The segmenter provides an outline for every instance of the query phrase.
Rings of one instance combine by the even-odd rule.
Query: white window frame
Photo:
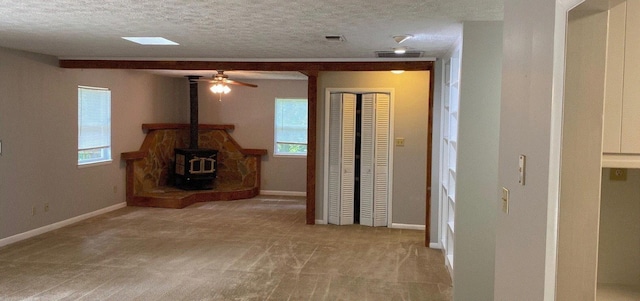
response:
[[[308,146],[308,141],[304,143],[294,142],[278,141],[278,109],[277,111],[279,101],[303,101],[307,103],[307,110],[308,108],[308,99],[304,98],[276,98],[274,104],[274,157],[287,157],[302,158],[306,158],[307,152],[302,153],[298,153],[282,152],[278,151],[278,144],[296,144]],[[308,130],[308,122],[307,126],[306,130]],[[308,114],[306,115],[307,119],[308,119]]]
[[[78,146],[77,150],[78,154],[78,162],[77,160],[78,167],[84,167],[107,164],[112,162],[111,145],[111,91],[107,88],[83,86],[78,86]],[[108,123],[106,127],[108,131],[107,135],[108,135],[107,143],[104,145],[97,145],[93,147],[81,148],[82,130],[83,127],[82,122],[83,118],[82,111],[82,91],[84,90],[103,91],[108,93],[108,110],[107,115],[108,119]],[[82,151],[93,151],[91,150],[100,152],[100,157],[88,159],[80,159],[81,153]]]

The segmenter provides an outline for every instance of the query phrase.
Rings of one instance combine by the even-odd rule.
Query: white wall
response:
[[[120,159],[121,152],[138,150],[144,137],[140,124],[154,122],[183,122],[187,121],[188,89],[182,80],[161,77],[137,71],[113,70],[82,70],[60,69],[56,58],[30,53],[0,48],[0,139],[2,143],[2,155],[0,159],[0,239],[101,209],[125,201],[125,168]],[[77,85],[96,86],[110,88],[112,92],[112,148],[113,160],[112,164],[83,168],[77,168]],[[44,212],[45,201],[51,206],[49,212]],[[32,206],[36,206],[36,215],[32,216]]]
[[[325,92],[326,88],[393,88],[395,92],[395,114],[394,137],[405,137],[405,146],[394,148],[394,174],[393,195],[392,222],[401,224],[424,225],[426,212],[426,174],[428,116],[429,88],[429,71],[412,71],[397,75],[387,71],[382,72],[320,72],[318,79],[318,149],[324,150],[324,122]],[[323,219],[323,164],[324,155],[323,151],[319,151],[317,159],[316,206],[316,219]]]
[[[575,0],[538,1],[516,0],[504,2],[503,68],[499,160],[499,186],[511,190],[510,215],[501,214],[497,206],[496,233],[495,279],[494,300],[553,300],[555,296],[555,267],[557,219],[559,152],[564,71],[564,50],[566,15],[568,9],[581,1]],[[518,183],[518,158],[521,153],[527,155],[527,185],[522,187]]]
[[[628,169],[627,181],[613,181],[609,180],[610,169],[603,169],[602,176],[602,196],[601,200],[598,263],[598,283],[623,284],[627,285],[640,286],[640,169]]]
[[[510,192],[510,214],[505,216],[496,205],[495,291],[494,296],[495,300],[543,300],[544,289],[547,215],[552,85],[555,8],[553,1],[522,1],[505,1],[504,14],[503,67],[499,160],[499,186],[508,188]],[[521,153],[527,155],[527,186],[518,185],[518,158]]]
[[[222,97],[222,101],[218,101],[218,96],[211,93],[207,85],[200,85],[199,94],[200,103],[199,110],[199,122],[206,124],[234,124],[236,129],[230,133],[243,148],[266,149],[269,154],[262,159],[261,190],[296,192],[306,192],[306,157],[274,157],[274,124],[275,98],[307,98],[307,80],[246,80],[249,82],[258,85],[258,88],[232,86],[232,91]]]
[[[495,219],[498,196],[497,192],[498,172],[498,152],[500,121],[500,87],[502,75],[502,22],[464,22],[461,64],[460,95],[458,137],[457,178],[455,220],[454,281],[454,300],[493,300],[494,283]]]

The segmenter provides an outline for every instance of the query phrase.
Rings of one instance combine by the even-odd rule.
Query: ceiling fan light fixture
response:
[[[213,85],[212,85],[210,89],[213,93],[220,94],[226,94],[230,92],[231,90],[228,86],[222,83],[217,83]]]

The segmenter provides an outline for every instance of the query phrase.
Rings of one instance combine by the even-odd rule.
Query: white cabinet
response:
[[[447,60],[444,67],[445,75],[444,81],[445,83],[442,110],[442,134],[440,175],[442,183],[441,191],[440,195],[441,221],[440,229],[443,249],[446,265],[452,276],[454,265],[455,229],[456,182],[458,122],[459,93],[460,53],[458,49],[454,54],[451,59]]]
[[[597,300],[640,300],[640,169],[627,169],[627,178],[623,181],[610,179],[610,169],[603,169],[602,177],[600,211],[598,259],[597,276]]]
[[[603,140],[603,167],[640,167],[640,67],[640,15],[640,0],[629,0],[612,7],[609,14],[609,24],[608,33],[605,90],[605,102]]]

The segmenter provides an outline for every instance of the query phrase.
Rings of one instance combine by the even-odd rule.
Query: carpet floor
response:
[[[127,207],[74,224],[42,235],[0,248],[0,300],[386,300],[451,300],[452,285],[440,251],[424,248],[424,232],[365,226],[305,225],[305,199],[260,196],[252,199],[224,202],[198,203],[181,210],[170,209]]]

